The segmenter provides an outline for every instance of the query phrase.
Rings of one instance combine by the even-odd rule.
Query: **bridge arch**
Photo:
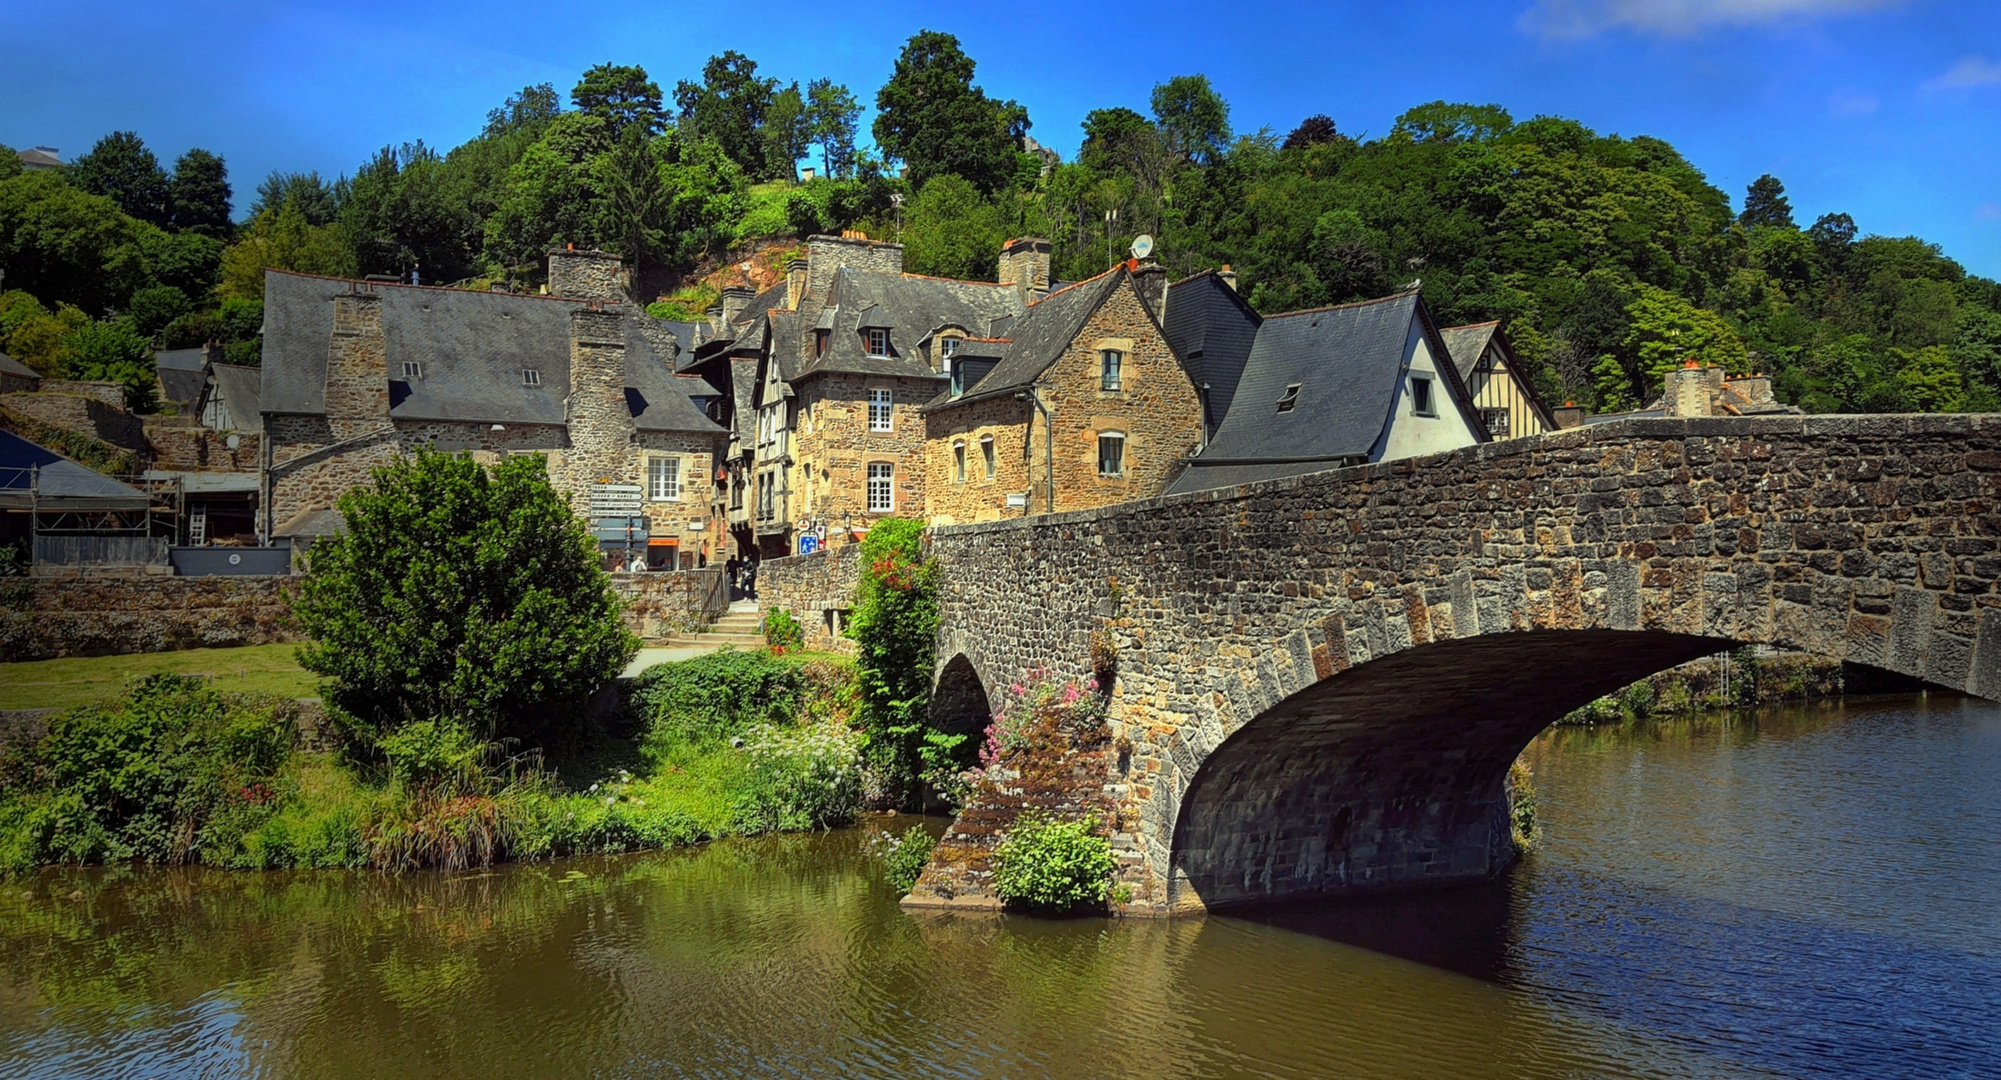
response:
[[[988,725],[994,712],[986,682],[967,652],[954,652],[940,667],[931,696],[929,721],[931,726],[946,733],[967,735],[976,743]]]

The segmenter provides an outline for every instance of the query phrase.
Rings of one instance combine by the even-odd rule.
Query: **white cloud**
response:
[[[1926,89],[1962,90],[1991,85],[2001,84],[2001,62],[1988,61],[1978,56],[1968,56],[1961,59],[1944,73],[1926,84]]]
[[[1651,34],[1679,36],[1692,34],[1711,26],[1754,24],[1801,20],[1891,6],[1903,0],[1535,0],[1522,17],[1524,27],[1548,37],[1588,37],[1618,27]]]
[[[1872,115],[1880,109],[1880,102],[1875,96],[1849,87],[1836,91],[1830,96],[1828,106],[1830,114],[1837,118],[1857,118]]]

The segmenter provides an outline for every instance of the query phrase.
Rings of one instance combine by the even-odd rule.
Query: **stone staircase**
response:
[[[755,601],[737,601],[704,632],[671,635],[654,644],[660,647],[688,647],[756,649],[763,648],[766,643],[761,631],[761,611]]]

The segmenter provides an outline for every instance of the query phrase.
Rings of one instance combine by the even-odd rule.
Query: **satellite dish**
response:
[[[1154,245],[1153,239],[1150,235],[1142,234],[1135,239],[1131,247],[1132,254],[1135,258],[1144,259],[1152,252]]]

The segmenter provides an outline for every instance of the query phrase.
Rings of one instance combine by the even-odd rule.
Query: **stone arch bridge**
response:
[[[1630,420],[1408,460],[1059,515],[933,530],[931,541],[945,568],[936,707],[941,718],[979,725],[1032,667],[1082,679],[1090,670],[1094,631],[1118,647],[1106,735],[1060,775],[1058,801],[1103,812],[1136,910],[1169,913],[1298,895],[1486,878],[1508,865],[1505,771],[1528,740],[1561,714],[1650,673],[1739,644],[1763,644],[1884,669],[1952,689],[2001,700],[2001,416],[1879,416]],[[982,854],[1004,820],[976,804],[961,814],[910,904],[992,905]]]

